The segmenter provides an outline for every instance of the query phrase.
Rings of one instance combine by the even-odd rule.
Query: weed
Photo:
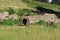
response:
[[[15,10],[11,7],[7,7],[9,8],[3,9],[8,12],[10,13],[8,14],[14,14],[15,12]]]

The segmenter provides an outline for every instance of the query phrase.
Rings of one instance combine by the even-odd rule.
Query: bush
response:
[[[9,14],[14,14],[15,12],[15,10],[11,7],[9,7],[4,10],[5,11],[9,12]]]
[[[26,16],[36,15],[34,14],[36,13],[32,13],[31,10],[27,9],[22,9],[24,12]]]
[[[14,23],[15,22],[11,19],[7,19],[9,20],[4,20],[2,23],[2,24],[7,25],[13,25]]]
[[[23,13],[25,13],[22,9],[18,9],[16,12],[17,15],[19,16],[26,15]]]
[[[28,16],[33,15],[35,14],[30,11],[32,10],[26,9],[20,9],[19,7],[18,11],[17,9],[15,13],[19,16]]]
[[[45,25],[47,23],[45,21],[41,20],[37,23],[40,25]]]
[[[25,15],[28,16],[32,15],[31,14],[31,11],[27,9],[23,9],[24,12],[25,10]]]
[[[6,25],[11,25],[18,24],[19,23],[19,19],[14,19],[16,20],[10,19],[6,19],[8,20],[3,20],[5,21],[1,22],[0,23]]]
[[[14,20],[14,24],[18,24],[20,21],[19,17],[18,19],[16,19]]]

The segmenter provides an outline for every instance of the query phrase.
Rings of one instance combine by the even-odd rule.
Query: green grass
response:
[[[60,40],[60,30],[57,26],[57,28],[48,27],[40,25],[36,25],[38,24],[34,25],[30,25],[30,26],[25,28],[21,28],[21,25],[20,27],[14,26],[8,26],[2,25],[4,26],[0,25],[0,40]]]
[[[27,3],[28,6],[35,7],[40,6],[48,9],[52,9],[52,10],[60,12],[60,5],[52,4],[45,3],[43,2],[39,2],[26,0],[21,0],[26,3]]]
[[[21,9],[25,8],[30,9],[34,9],[34,7],[41,6],[45,8],[50,9],[57,11],[59,11],[60,13],[60,5],[51,4],[40,2],[35,2],[31,0],[32,1],[28,0],[0,0],[0,9],[4,9],[8,7],[11,7],[15,9],[18,8],[16,9],[23,8]]]

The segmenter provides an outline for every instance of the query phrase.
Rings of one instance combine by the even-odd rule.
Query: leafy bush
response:
[[[16,12],[17,15],[20,16],[24,15],[25,12],[21,9],[19,8]]]
[[[14,20],[14,24],[16,24],[20,22],[20,19],[19,18]]]
[[[16,14],[19,16],[23,16],[23,15],[27,16],[34,15],[31,11],[32,10],[26,9],[18,9],[18,11],[16,11]]]
[[[14,14],[15,12],[15,10],[11,7],[9,7],[4,10],[10,13],[8,14]]]
[[[45,21],[41,20],[37,23],[41,25],[45,25],[47,23]]]
[[[7,25],[13,25],[14,23],[15,22],[11,19],[7,19],[9,20],[4,20],[2,23],[2,24]]]
[[[0,23],[6,25],[11,25],[18,24],[19,23],[19,19],[14,19],[16,20],[10,19],[6,19],[8,20],[3,20],[5,21],[1,22]]]
[[[31,15],[31,11],[27,9],[23,9],[23,11],[24,11],[26,16],[30,16]]]

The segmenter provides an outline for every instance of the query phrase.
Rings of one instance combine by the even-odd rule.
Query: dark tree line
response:
[[[60,4],[60,0],[53,0],[53,3],[58,4]]]

